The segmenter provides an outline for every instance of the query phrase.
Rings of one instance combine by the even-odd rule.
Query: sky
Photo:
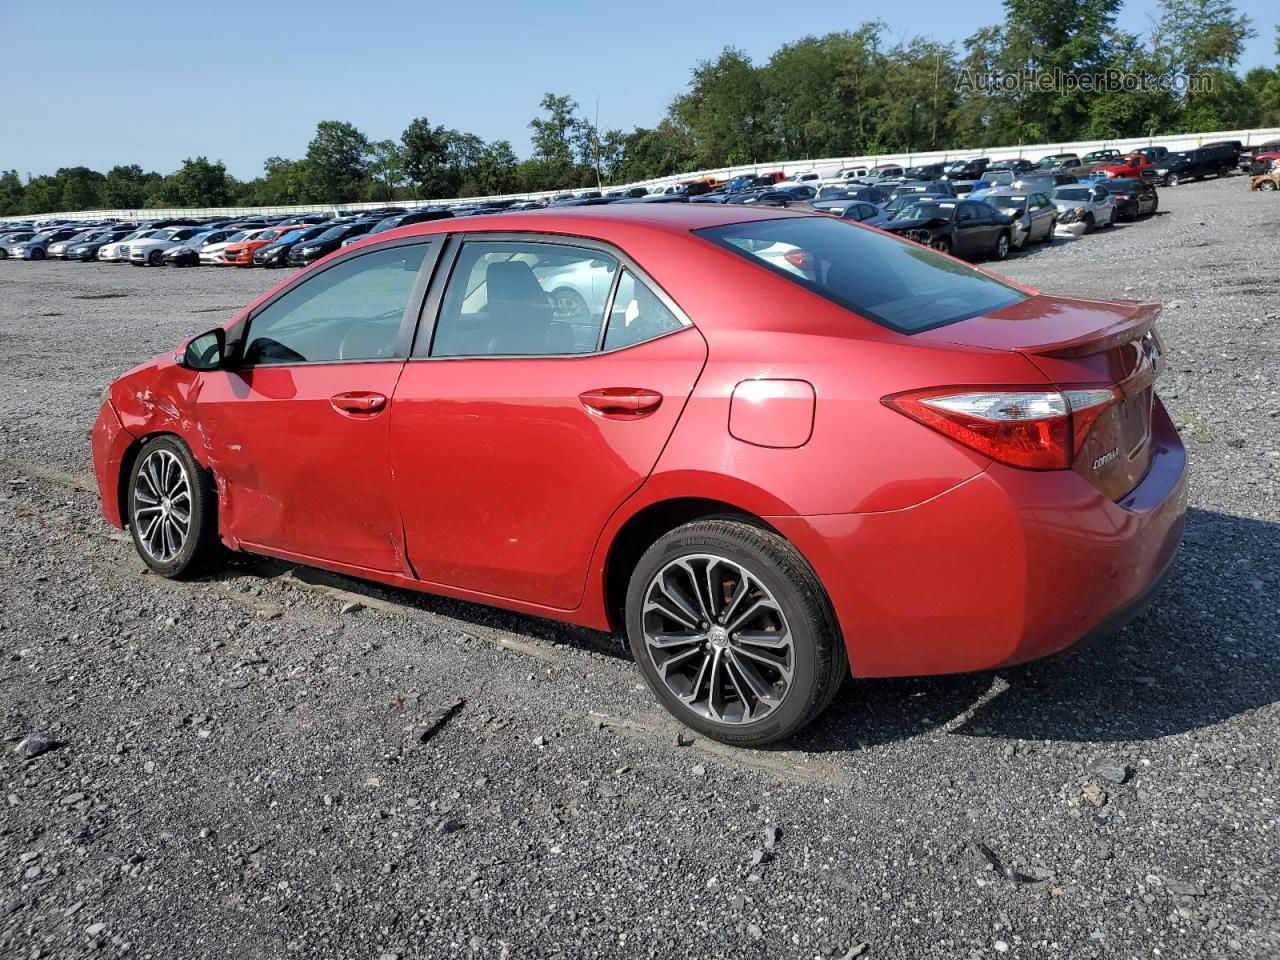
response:
[[[570,94],[604,129],[654,125],[687,85],[691,67],[733,45],[763,63],[777,47],[806,35],[853,29],[870,17],[855,4],[733,0],[696,4],[663,0],[577,4],[499,0],[438,2],[323,0],[225,3],[182,0],[141,5],[109,4],[94,0],[0,0],[0,32],[5,90],[0,100],[0,168],[35,175],[78,164],[101,170],[132,162],[168,174],[188,155],[220,160],[240,179],[255,178],[267,156],[301,157],[320,120],[351,121],[371,139],[396,138],[415,116],[491,139],[508,139],[521,157],[529,154],[528,126],[544,93]],[[888,45],[918,33],[958,44],[978,28],[1004,19],[1000,0],[918,0],[885,13]],[[1274,65],[1275,0],[1236,0],[1237,8],[1251,17],[1259,36],[1250,42],[1242,66]],[[1156,9],[1156,0],[1128,0],[1119,25],[1130,32],[1147,32]]]

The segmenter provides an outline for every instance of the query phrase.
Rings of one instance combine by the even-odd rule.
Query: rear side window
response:
[[[681,329],[682,323],[657,297],[645,284],[637,280],[630,271],[623,269],[614,298],[604,342],[604,350],[613,350],[647,341]]]
[[[876,231],[862,229],[841,220],[823,217],[797,217],[734,224],[697,231],[700,236],[845,308],[897,332],[911,334],[967,319],[1026,299],[1026,295],[1011,285],[914,243]]]

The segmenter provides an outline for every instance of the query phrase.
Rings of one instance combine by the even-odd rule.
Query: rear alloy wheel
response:
[[[136,549],[148,567],[167,578],[184,578],[200,572],[212,558],[217,549],[214,491],[207,475],[195,461],[185,443],[173,436],[161,436],[148,441],[139,453],[130,472],[127,501],[127,518]]]
[[[993,260],[1000,261],[1006,260],[1009,255],[1010,249],[1010,238],[1007,231],[1002,231],[999,235],[997,239],[993,255]]]
[[[1181,182],[1178,174],[1172,173],[1167,176],[1166,181],[1167,186],[1172,187],[1176,187]]]
[[[752,524],[729,519],[695,521],[667,533],[645,552],[632,575],[626,602],[628,636],[638,666],[662,704],[685,724],[714,739],[737,745],[763,745],[789,736],[818,716],[835,694],[848,670],[845,651],[824,592],[813,572],[786,539]]]

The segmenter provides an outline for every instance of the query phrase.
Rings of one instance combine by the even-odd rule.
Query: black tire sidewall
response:
[[[815,701],[825,704],[823,671],[830,668],[819,662],[819,645],[840,643],[834,632],[825,628],[825,620],[804,598],[804,587],[795,583],[780,563],[752,542],[751,532],[775,539],[781,549],[791,549],[784,540],[744,523],[732,523],[734,527],[747,528],[746,538],[724,534],[711,528],[721,522],[694,522],[660,538],[642,557],[632,574],[626,601],[626,622],[632,653],[648,684],[665,708],[684,724],[718,741],[740,745],[763,745],[784,738],[800,728],[816,715]],[[669,691],[660,677],[644,642],[640,613],[645,593],[654,575],[674,559],[694,554],[715,554],[743,565],[764,583],[783,608],[792,637],[794,662],[792,685],[782,705],[760,720],[744,724],[717,724],[690,710]]]
[[[186,444],[176,436],[166,435],[149,439],[139,451],[130,469],[125,499],[125,516],[136,550],[145,564],[156,573],[167,578],[179,579],[196,574],[209,559],[214,547],[212,542],[216,534],[215,504],[213,491],[206,474],[195,460]],[[138,475],[147,457],[158,449],[167,449],[178,458],[187,474],[189,488],[191,492],[191,524],[183,547],[171,561],[162,562],[152,558],[141,542],[137,524],[133,522],[133,493]]]

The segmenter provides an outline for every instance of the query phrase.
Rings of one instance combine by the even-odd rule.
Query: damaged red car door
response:
[[[403,572],[402,528],[391,482],[389,448],[390,399],[404,363],[397,346],[407,310],[431,244],[396,246],[336,261],[253,311],[237,346],[241,360],[231,368],[205,375],[195,406],[218,475],[224,532],[244,548],[287,557],[314,558],[377,571]]]

